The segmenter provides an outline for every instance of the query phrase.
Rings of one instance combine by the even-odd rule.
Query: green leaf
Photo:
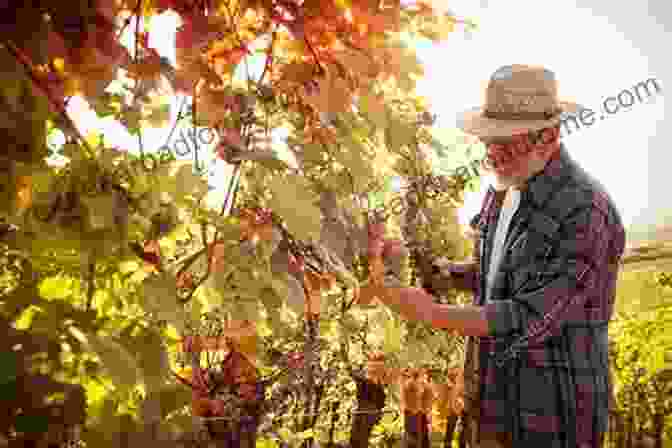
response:
[[[270,439],[262,438],[258,438],[256,441],[255,448],[279,448],[277,442],[274,441]]]
[[[249,300],[236,300],[231,306],[231,316],[233,320],[238,321],[247,320],[253,322],[259,321],[259,307],[257,301]]]
[[[108,337],[102,337],[90,333],[87,337],[87,342],[91,349],[98,355],[102,362],[103,366],[110,376],[116,386],[125,389],[135,386],[139,381],[142,374],[134,357],[117,342]]]
[[[88,210],[89,224],[92,230],[105,229],[109,229],[114,227],[114,216],[115,202],[113,194],[102,194],[95,196],[82,197],[82,201]]]
[[[344,146],[334,155],[335,159],[349,170],[356,185],[356,189],[361,191],[371,179],[373,175],[370,165],[363,155],[365,148],[360,142],[351,136],[344,138]]]
[[[139,338],[134,339],[136,354],[138,360],[138,364],[143,373],[143,377],[149,390],[155,390],[163,384],[163,382],[170,378],[169,363],[168,354],[165,347],[164,342],[159,332],[150,328],[143,330]]]
[[[275,309],[282,306],[283,297],[287,297],[289,290],[287,283],[281,280],[274,278],[271,282],[272,288],[266,288],[260,293],[259,300],[263,303],[267,310]]]
[[[17,377],[18,367],[18,354],[14,351],[4,351],[0,353],[0,385],[2,385],[15,382]]]
[[[165,272],[158,275],[154,275],[147,278],[143,284],[143,295],[144,299],[143,304],[145,310],[155,313],[159,319],[167,321],[179,329],[183,329],[187,316],[183,306],[179,302],[177,294],[176,278],[172,275]]]
[[[168,385],[163,387],[159,390],[148,395],[147,400],[157,400],[160,402],[161,414],[164,419],[170,414],[185,407],[190,404],[192,398],[190,389],[182,385]]]
[[[383,351],[390,354],[397,353],[402,349],[403,339],[404,334],[403,331],[403,325],[395,316],[388,312],[388,319],[385,320],[383,324],[384,330],[384,334]]]
[[[8,403],[17,400],[18,385],[16,380],[12,381],[4,382],[0,383],[0,398],[4,402]]]
[[[319,240],[321,229],[321,215],[319,207],[316,205],[317,197],[311,190],[310,186],[306,180],[298,176],[281,177],[277,176],[270,181],[269,188],[273,196],[273,208],[285,221],[290,232],[299,239],[304,240],[312,239]]]
[[[174,172],[176,187],[178,196],[191,195],[201,196],[208,192],[208,188],[207,181],[202,177],[195,174],[192,162],[187,163],[181,162],[174,162],[179,166]]]
[[[73,289],[73,282],[71,278],[60,276],[53,276],[45,279],[40,283],[39,290],[40,296],[48,300],[52,300],[65,299],[69,297],[73,294],[72,287]]]
[[[43,415],[19,415],[15,417],[14,423],[15,431],[22,433],[42,433],[47,431],[49,426],[49,416]]]

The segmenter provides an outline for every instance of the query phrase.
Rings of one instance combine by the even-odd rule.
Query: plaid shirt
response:
[[[603,187],[572,160],[562,146],[559,153],[549,162],[544,171],[530,179],[523,189],[519,208],[511,223],[504,245],[500,267],[495,279],[490,303],[484,305],[485,281],[502,197],[491,188],[485,196],[482,209],[475,222],[480,230],[480,268],[469,273],[464,279],[475,292],[475,303],[484,307],[490,327],[490,336],[471,340],[471,347],[478,355],[474,363],[479,379],[476,406],[480,434],[509,433],[515,447],[574,448],[580,447],[601,448],[600,438],[606,433],[611,385],[609,371],[607,325],[612,316],[619,263],[625,244],[625,235],[620,216]]]

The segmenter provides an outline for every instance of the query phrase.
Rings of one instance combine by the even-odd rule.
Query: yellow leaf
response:
[[[53,61],[53,65],[57,72],[62,73],[65,71],[65,60],[62,58],[55,58]]]
[[[387,72],[399,80],[409,77],[410,74],[414,74],[420,76],[424,74],[424,71],[418,60],[417,56],[413,50],[407,47],[401,42],[397,42],[397,43],[390,45],[386,48],[387,58]]]
[[[437,34],[438,40],[439,41],[445,40],[455,29],[455,25],[456,23],[455,19],[449,16],[444,16],[439,19],[438,24],[434,28]]]
[[[306,180],[297,176],[281,177],[278,176],[272,179],[269,184],[269,188],[273,195],[274,200],[273,203],[274,210],[284,219],[288,227],[289,231],[299,239],[304,240],[313,238],[318,242],[321,230],[321,215],[320,210],[316,205],[317,197],[311,190]]]
[[[381,97],[370,93],[364,93],[360,98],[359,104],[361,112],[365,113],[376,126],[382,128],[387,128],[388,122],[387,111]]]
[[[146,117],[145,118],[148,123],[151,127],[159,128],[164,126],[169,123],[171,115],[170,114],[170,105],[166,104],[161,104],[150,108]]]
[[[415,135],[415,128],[395,119],[390,119],[389,125],[386,129],[386,143],[389,149],[395,152],[405,145],[411,144]]]

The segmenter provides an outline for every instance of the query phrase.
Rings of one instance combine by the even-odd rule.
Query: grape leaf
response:
[[[284,280],[287,285],[287,295],[285,299],[290,309],[291,309],[299,315],[304,315],[306,299],[305,298],[305,293],[302,284],[294,277],[286,273]]]
[[[391,354],[398,353],[402,348],[404,332],[403,331],[403,325],[396,316],[389,312],[387,312],[388,318],[383,322],[384,334],[383,351]]]
[[[321,229],[321,219],[320,210],[316,204],[317,200],[316,194],[312,193],[309,185],[306,180],[297,176],[279,177],[273,178],[269,183],[269,188],[273,195],[273,201],[274,209],[285,221],[290,232],[300,239],[305,240],[310,239],[319,240]]]
[[[183,307],[178,300],[176,284],[176,280],[174,276],[164,272],[160,274],[151,276],[146,279],[143,284],[143,307],[149,312],[156,313],[157,317],[169,322],[179,329],[183,328],[187,316]]]
[[[103,229],[109,229],[114,227],[115,221],[114,222],[115,199],[113,193],[103,194],[93,196],[86,196],[82,197],[82,201],[88,210],[89,224],[92,230]]]
[[[186,195],[196,195],[201,196],[208,192],[208,185],[206,180],[195,174],[192,162],[186,163],[175,162],[177,166],[175,170],[171,173],[175,178],[177,194],[181,196]]]
[[[88,334],[86,339],[89,346],[100,358],[104,367],[118,388],[130,388],[134,386],[142,374],[134,357],[130,354],[118,343],[111,338],[107,337],[103,337],[93,334]]]
[[[387,47],[388,61],[388,72],[398,79],[407,78],[412,74],[420,76],[424,74],[424,71],[415,52],[401,41],[393,42]]]
[[[142,370],[145,383],[149,391],[157,390],[170,376],[169,363],[168,354],[165,347],[164,342],[159,332],[150,328],[143,330],[139,338],[133,340],[138,361],[139,367]]]
[[[190,404],[191,400],[191,391],[187,388],[181,385],[166,385],[159,389],[150,393],[146,400],[155,400],[160,403],[161,417],[165,418],[170,414],[175,411],[183,408]]]
[[[317,82],[319,86],[316,93],[307,96],[307,101],[316,109],[329,115],[336,114],[350,110],[352,103],[352,92],[343,79],[332,74],[328,74]]]
[[[370,180],[373,173],[369,164],[363,156],[365,149],[361,143],[355,138],[351,136],[347,136],[344,140],[344,144],[338,152],[334,155],[335,159],[349,170],[355,185],[356,190],[361,191]]]
[[[72,279],[64,276],[53,276],[44,279],[40,284],[39,289],[40,296],[48,300],[64,299],[72,295],[72,288],[73,284]]]
[[[386,144],[392,152],[398,152],[403,147],[412,143],[416,133],[415,128],[402,122],[398,119],[390,119],[388,127],[386,128],[385,139]]]
[[[231,315],[233,320],[238,321],[247,321],[256,322],[259,318],[259,307],[257,302],[253,300],[246,300],[240,299],[235,301],[230,305],[230,309]]]
[[[384,103],[380,97],[372,93],[366,93],[359,97],[359,106],[361,111],[368,116],[375,126],[384,129],[388,126],[388,117],[386,108]]]

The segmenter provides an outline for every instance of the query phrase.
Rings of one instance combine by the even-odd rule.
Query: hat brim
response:
[[[585,107],[573,102],[564,101],[559,103],[559,107],[561,111],[557,116],[547,120],[505,120],[488,118],[484,115],[481,107],[472,108],[460,114],[457,120],[457,127],[466,133],[479,137],[506,137],[526,132],[539,130],[556,125],[566,120],[571,116],[579,114]]]

